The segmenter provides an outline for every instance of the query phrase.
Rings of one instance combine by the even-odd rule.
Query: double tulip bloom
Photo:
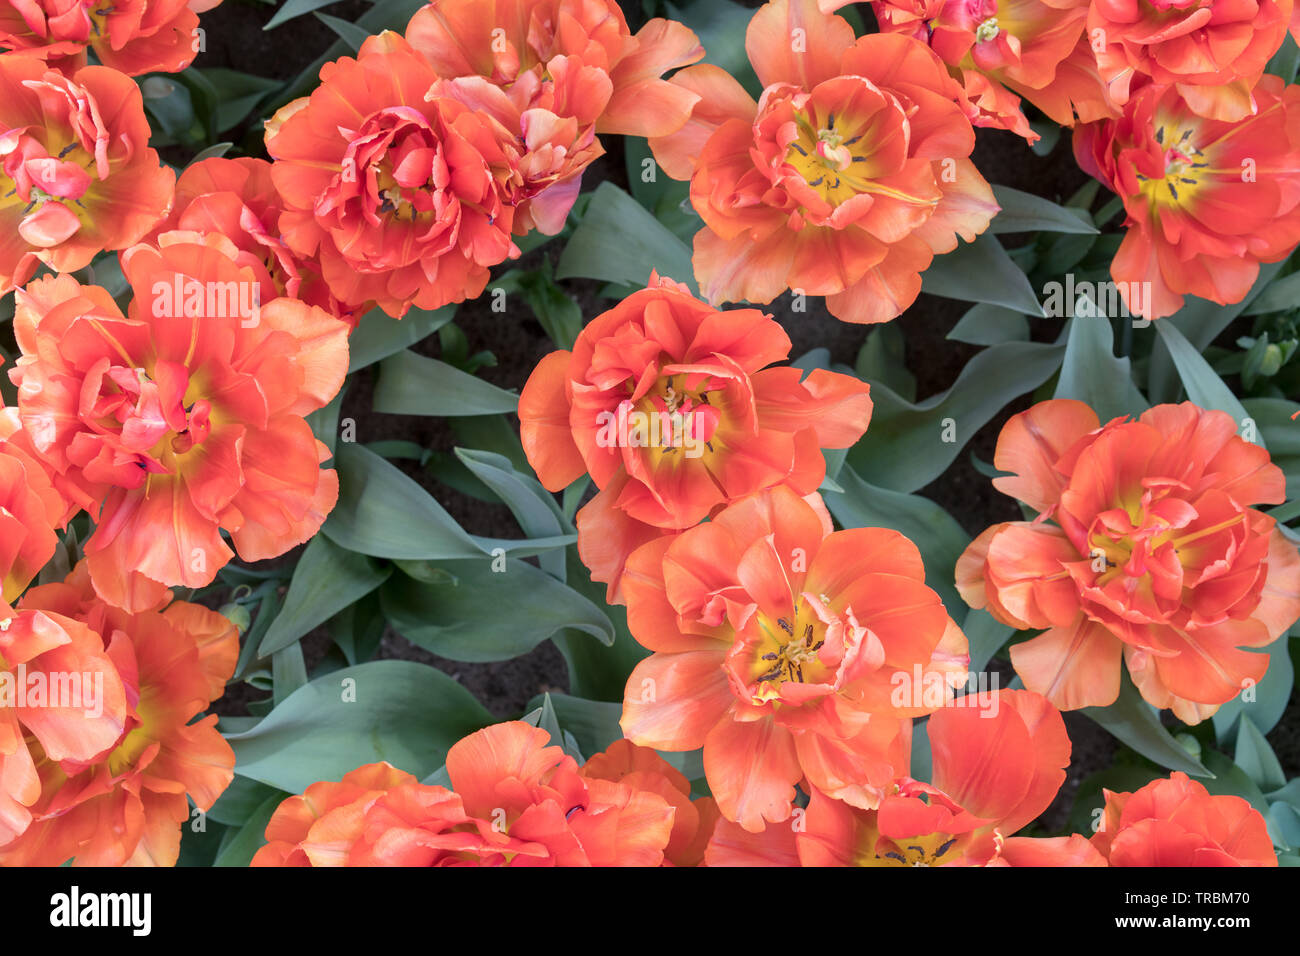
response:
[[[0,623],[0,667],[25,663],[29,677],[35,668],[47,673],[50,692],[70,684],[53,676],[79,676],[80,700],[49,699],[42,705],[0,709],[0,866],[58,866],[69,860],[88,866],[175,865],[183,826],[190,816],[190,800],[203,811],[210,807],[233,779],[234,753],[215,728],[216,716],[194,719],[221,695],[235,667],[239,649],[238,630],[221,614],[165,595],[155,606],[133,613],[109,606],[94,593],[84,562],[64,582],[33,587],[25,594],[14,617]],[[17,751],[3,739],[14,730],[13,715],[30,736],[17,735]]]
[[[198,31],[198,14],[219,5],[220,0],[76,0],[6,0],[0,4],[0,48],[49,63],[51,67],[69,72],[86,64],[88,51],[93,50],[99,63],[132,77],[152,72],[177,73],[190,65],[201,48]]]
[[[55,553],[59,541],[54,529],[62,525],[69,509],[67,501],[53,486],[43,466],[31,451],[15,408],[0,408],[0,609],[17,598]]]
[[[297,255],[280,236],[279,219],[285,208],[271,176],[272,164],[258,158],[242,157],[236,159],[210,158],[187,167],[178,178],[171,213],[154,227],[146,241],[156,244],[159,236],[172,231],[218,234],[235,244],[239,263],[253,267],[265,295],[271,298],[283,296],[306,302],[355,325],[359,317],[333,294],[322,277],[318,259]]]
[[[703,750],[704,770],[721,815],[753,833],[790,818],[797,785],[803,783],[855,807],[873,809],[909,761],[912,718],[933,712],[952,698],[952,686],[965,680],[968,643],[925,580],[916,546],[895,531],[869,528],[832,532],[829,515],[782,486],[744,499],[674,539],[662,538],[642,546],[630,557],[624,581],[629,627],[636,640],[654,653],[635,667],[625,691],[622,725],[626,737],[639,745],[670,751]]]
[[[318,257],[329,290],[355,312],[374,304],[398,318],[412,306],[429,309],[478,296],[486,285],[489,268],[520,254],[511,237],[535,228],[550,235],[559,232],[578,194],[583,170],[603,152],[597,132],[663,135],[682,125],[698,96],[659,79],[662,73],[704,55],[693,33],[675,21],[653,20],[632,37],[616,4],[607,0],[507,0],[486,4],[444,0],[417,11],[403,36],[390,32],[366,39],[356,59],[343,58],[321,69],[321,84],[311,96],[289,103],[267,125],[266,149],[276,161],[271,174],[287,208],[278,223],[285,242],[299,257]]]
[[[1025,691],[999,691],[963,700],[966,706],[941,708],[926,723],[934,760],[932,785],[903,775],[894,781],[876,809],[863,809],[832,799],[814,789],[799,825],[774,825],[755,835],[729,822],[719,823],[705,853],[709,866],[1105,866],[1104,857],[1081,835],[1046,839],[1013,836],[1050,806],[1065,778],[1072,748],[1060,713],[1040,695]]]
[[[1243,798],[1231,795],[1211,795],[1203,785],[1176,771],[1169,778],[1155,780],[1134,793],[1114,793],[1105,789],[1105,811],[1092,843],[1107,859],[1109,866],[1178,867],[1253,866],[1276,867],[1278,863],[1264,817]]]
[[[135,293],[127,317],[100,286],[83,286],[68,275],[38,279],[18,294],[14,326],[21,354],[10,376],[19,389],[18,412],[32,447],[53,476],[55,487],[97,522],[84,547],[90,576],[103,599],[127,610],[154,606],[167,586],[206,586],[234,554],[220,533],[224,527],[244,561],[276,557],[315,534],[338,498],[337,475],[319,465],[330,456],[303,417],[328,403],[338,391],[347,368],[347,325],[321,310],[274,293],[230,240],[220,235],[173,232],[159,237],[159,246],[139,245],[123,254],[123,270]]]
[[[1011,648],[1012,662],[1028,689],[1041,693],[1062,709],[1109,705],[1119,694],[1122,660],[1145,700],[1191,724],[1203,720],[1266,672],[1268,655],[1248,652],[1277,640],[1300,615],[1300,557],[1269,517],[1250,505],[1281,503],[1285,497],[1284,476],[1263,448],[1241,439],[1230,416],[1186,403],[1153,407],[1133,422],[1118,418],[1102,428],[1094,412],[1081,402],[1053,399],[1011,418],[999,436],[994,465],[1012,475],[994,479],[995,486],[1039,514],[1034,520],[996,524],[978,537],[957,563],[957,585],[966,602],[1019,629],[1046,629],[1041,635]]]
[[[746,49],[764,90],[757,104],[725,70],[707,64],[682,70],[671,81],[701,96],[689,122],[676,134],[650,140],[656,158],[671,177],[691,180],[691,204],[705,222],[694,241],[694,269],[705,297],[714,304],[727,301],[769,302],[786,290],[825,297],[829,312],[846,322],[869,323],[893,319],[914,301],[931,258],[984,231],[997,209],[989,186],[969,160],[975,134],[958,101],[962,92],[936,55],[918,39],[894,34],[875,34],[856,39],[845,19],[820,13],[814,0],[771,0],[756,13],[746,32]]]
[[[623,866],[694,865],[701,856],[713,822],[708,799],[690,802],[688,781],[657,755],[620,741],[581,767],[559,747],[550,745],[547,731],[517,720],[488,727],[461,740],[448,751],[446,772],[453,788],[418,783],[412,775],[384,763],[367,765],[345,775],[340,782],[319,782],[281,804],[266,827],[267,844],[254,857],[253,866]]]
[[[770,366],[787,358],[791,342],[777,322],[754,309],[721,312],[699,301],[681,284],[654,276],[649,285],[591,321],[580,334],[572,351],[554,351],[538,364],[521,394],[519,408],[523,448],[544,487],[557,492],[587,473],[601,490],[578,514],[579,552],[595,578],[608,584],[610,600],[619,600],[622,569],[627,556],[641,543],[692,527],[729,502],[782,483],[804,495],[813,493],[825,477],[825,462],[820,449],[848,447],[865,432],[872,408],[866,384],[850,376],[816,369],[803,379],[798,368]]]
[[[1090,5],[1084,0],[875,0],[873,6],[882,31],[910,36],[928,45],[942,60],[960,84],[963,100],[974,125],[1009,130],[1033,143],[1040,137],[1032,131],[1022,109],[1022,98],[1037,107],[1053,121],[1068,127],[1078,118],[1088,123],[1114,114],[1115,109],[1101,81],[1089,37],[1083,32]]]
[[[1077,127],[1073,140],[1079,165],[1122,198],[1127,215],[1127,231],[1109,270],[1130,312],[1153,320],[1177,312],[1188,293],[1222,304],[1241,302],[1256,281],[1261,263],[1282,260],[1300,241],[1300,86],[1284,84],[1279,77],[1265,74],[1253,88],[1254,113],[1230,121],[1198,115],[1184,85],[1144,86],[1130,97],[1120,118]]]
[[[7,54],[0,57],[0,169],[10,186],[0,201],[0,294],[26,283],[40,264],[62,273],[84,268],[101,250],[120,250],[140,240],[170,208],[175,175],[147,145],[151,135],[138,85],[119,71],[101,66],[86,67],[69,76],[46,67],[38,58]]]
[[[1160,86],[1172,85],[1198,115],[1225,121],[1242,120],[1257,112],[1260,106],[1252,94],[1270,58],[1281,47],[1292,18],[1293,0],[1195,0],[1191,2],[1140,3],[1129,0],[1093,0],[1087,7],[1087,26],[1099,71],[1112,101],[1123,107],[1132,89],[1149,80]]]

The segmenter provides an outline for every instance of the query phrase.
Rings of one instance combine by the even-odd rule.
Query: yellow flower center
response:
[[[1152,178],[1138,174],[1141,191],[1153,205],[1172,205],[1185,204],[1207,177],[1209,166],[1202,151],[1193,142],[1194,128],[1160,125],[1155,132],[1156,141],[1164,148],[1164,174],[1162,178]]]
[[[795,681],[801,683],[818,683],[830,677],[830,670],[818,659],[818,652],[824,645],[826,626],[802,601],[791,618],[779,617],[775,622],[760,613],[758,622],[763,638],[756,650],[751,667],[751,678],[759,686],[758,697],[761,701],[775,699],[779,696],[777,686],[784,681]]]

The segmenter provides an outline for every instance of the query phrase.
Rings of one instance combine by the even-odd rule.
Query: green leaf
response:
[[[260,805],[273,798],[281,800],[289,796],[289,794],[248,778],[236,775],[231,783],[207,812],[207,819],[228,826],[241,827],[250,819]]]
[[[535,696],[525,709],[532,710],[543,705],[545,697],[549,697],[559,724],[565,731],[573,736],[583,754],[592,755],[603,751],[624,736],[619,723],[623,704],[591,700],[559,693]]]
[[[224,156],[234,144],[228,141],[216,143],[196,153],[190,161],[189,166],[192,166],[211,158],[220,158]]]
[[[237,126],[285,85],[281,81],[257,76],[240,71],[226,68],[202,68],[192,67],[183,72],[180,77],[193,83],[201,84],[206,94],[212,96],[215,110],[210,122],[213,133],[220,134]]]
[[[606,180],[595,190],[586,212],[562,253],[556,269],[556,277],[560,279],[578,277],[625,284],[637,288],[646,287],[652,271],[685,283],[698,294],[689,247],[623,190]]]
[[[1286,708],[1294,683],[1294,668],[1289,652],[1287,635],[1283,636],[1260,651],[1271,656],[1266,674],[1254,687],[1246,689],[1219,707],[1212,718],[1217,740],[1221,744],[1226,743],[1237,728],[1237,720],[1240,715],[1248,715],[1253,725],[1261,732],[1268,733],[1280,720]],[[1254,699],[1248,702],[1242,698],[1248,692]]]
[[[339,431],[339,419],[342,402],[347,390],[346,382],[343,387],[331,402],[306,416],[307,423],[311,426],[314,436],[329,448],[331,453],[335,452],[338,441]]]
[[[667,176],[655,161],[647,140],[635,137],[624,137],[625,164],[632,196],[685,244],[690,245],[694,236],[702,226],[703,221],[691,205],[689,197],[689,182],[674,180]]]
[[[591,580],[590,573],[578,557],[576,549],[570,548],[565,551],[567,584],[604,611],[614,628],[615,638],[612,646],[607,646],[589,634],[574,630],[566,630],[554,636],[552,641],[564,656],[569,677],[569,690],[574,696],[600,701],[622,701],[628,678],[638,662],[648,656],[649,651],[636,642],[627,628],[626,608],[606,603],[606,585]]]
[[[1030,331],[1028,321],[1022,313],[999,306],[978,304],[969,309],[948,334],[947,339],[976,345],[989,346],[1011,341],[1030,341]]]
[[[1300,297],[1300,271],[1276,280],[1269,285],[1246,307],[1242,310],[1242,314],[1251,316],[1280,311],[1289,311],[1295,308]]]
[[[353,23],[333,16],[318,12],[314,14],[316,18],[330,28],[354,53],[359,52],[362,44],[372,34]]]
[[[549,259],[542,268],[530,271],[513,269],[496,279],[492,285],[493,290],[514,288],[519,292],[539,323],[558,348],[571,349],[584,324],[581,309],[573,298],[557,286],[550,275]]]
[[[1206,748],[1202,753],[1202,761],[1214,776],[1200,781],[1211,794],[1236,796],[1246,800],[1262,814],[1267,814],[1269,806],[1268,800],[1253,780],[1239,767],[1223,754],[1211,748]]]
[[[470,471],[508,506],[527,538],[543,538],[562,535],[573,530],[565,519],[553,496],[532,476],[518,472],[507,457],[490,452],[455,448],[455,455]],[[562,583],[565,579],[564,555],[562,551],[554,551],[540,557],[541,568]]]
[[[907,368],[905,361],[905,340],[899,323],[883,323],[870,331],[856,358],[855,371],[860,378],[870,382],[883,384],[899,396],[909,402],[915,401],[916,391],[916,378]]]
[[[317,535],[309,543],[296,567],[282,608],[263,639],[258,654],[264,657],[290,645],[337,613],[371,592],[388,578],[393,569],[381,566],[366,556],[341,548],[324,535]]]
[[[445,417],[482,415],[515,412],[519,397],[445,363],[404,349],[382,361],[374,391],[373,409],[382,413]]]
[[[1159,774],[1145,765],[1119,764],[1091,774],[1083,779],[1076,794],[1065,829],[1072,833],[1076,832],[1091,836],[1103,818],[1100,812],[1104,807],[1103,788],[1116,793],[1133,793],[1157,778]]]
[[[756,76],[745,46],[747,28],[754,11],[729,0],[693,0],[679,5],[668,1],[665,5],[666,15],[683,23],[695,32],[706,52],[703,62],[719,66],[734,78],[756,98],[762,93],[762,86]]]
[[[969,669],[970,673],[978,673],[984,670],[990,660],[1007,642],[1015,631],[1013,627],[1001,623],[985,610],[972,608],[968,612],[961,628],[968,639],[970,659]]]
[[[407,661],[382,660],[340,670],[301,687],[250,730],[226,738],[236,753],[236,773],[294,794],[320,780],[335,780],[364,764],[383,760],[422,778],[444,764],[447,750],[463,737],[494,721],[490,713],[460,684],[434,667]]]
[[[1300,846],[1300,814],[1293,806],[1283,803],[1277,803],[1264,810],[1268,830],[1275,846],[1285,849],[1294,849]],[[1291,865],[1300,865],[1299,862]]]
[[[1211,772],[1195,759],[1178,743],[1161,723],[1155,710],[1145,702],[1126,672],[1122,672],[1120,692],[1116,701],[1109,706],[1082,708],[1083,712],[1119,740],[1143,756],[1166,768],[1184,772],[1192,776],[1203,777],[1212,776]]]
[[[277,613],[281,605],[280,597],[274,586],[270,586],[263,591],[263,595],[258,605],[257,615],[250,630],[242,636],[242,645],[234,676],[236,680],[246,679],[254,668],[253,666],[258,659],[256,649]]]
[[[440,560],[481,557],[485,552],[427,492],[393,465],[372,452],[351,443],[343,442],[336,452],[336,462],[340,483],[340,500],[322,527],[322,532],[342,548],[375,557],[423,560]]]
[[[844,493],[827,492],[823,496],[828,509],[845,528],[878,527],[895,529],[909,538],[920,550],[925,565],[927,585],[939,594],[950,614],[960,615],[964,606],[954,587],[955,563],[970,541],[969,537],[952,516],[937,504],[921,496],[901,493],[872,485],[858,476],[851,467],[846,466],[840,470],[838,481],[845,489]]]
[[[1267,72],[1280,77],[1289,84],[1294,82],[1300,60],[1300,50],[1291,34],[1284,35],[1283,44],[1274,54],[1267,65]]]
[[[1287,498],[1293,501],[1300,498],[1300,420],[1290,417],[1300,411],[1300,405],[1294,401],[1272,398],[1245,398],[1241,404],[1254,423],[1256,433],[1269,450],[1271,462],[1281,468],[1286,478]]]
[[[1039,232],[1094,234],[1099,233],[1086,210],[1065,208],[1038,196],[1002,185],[992,185],[994,196],[1002,210],[993,218],[988,231],[993,234]]]
[[[424,583],[403,575],[389,580],[380,591],[385,617],[398,632],[415,644],[444,658],[467,662],[503,661],[520,656],[565,627],[589,634],[607,646],[614,642],[614,629],[602,609],[566,585],[529,564],[516,560],[483,557],[477,560],[438,562],[437,567],[449,576],[439,583]],[[505,571],[492,570],[500,565]]]
[[[372,33],[378,33],[386,29],[403,31],[414,13],[427,4],[427,0],[378,0],[364,13],[356,19],[356,25]],[[310,94],[318,85],[319,72],[325,64],[348,54],[347,45],[340,40],[335,42],[317,58],[305,67],[279,96],[273,106],[278,107],[298,97]],[[311,10],[303,9],[298,16]],[[317,4],[318,8],[328,4]]]
[[[271,655],[273,685],[272,707],[278,705],[288,698],[293,692],[306,685],[307,675],[305,661],[301,645],[297,643],[292,643]]]
[[[230,832],[226,826],[210,821],[202,831],[194,831],[190,825],[185,825],[182,829],[178,858],[175,865],[179,868],[194,867],[211,867],[220,851],[223,841]]]
[[[1285,262],[1260,265],[1258,278],[1248,293],[1239,303],[1223,306],[1188,295],[1186,303],[1175,315],[1157,320],[1156,327],[1161,330],[1170,325],[1182,333],[1197,352],[1204,352],[1219,334],[1224,331],[1237,316],[1243,313],[1276,277]],[[1148,378],[1147,393],[1153,404],[1176,401],[1178,391],[1178,377],[1166,341],[1161,337],[1152,352]]]
[[[273,17],[266,23],[263,29],[268,30],[274,29],[284,23],[318,9],[338,2],[338,0],[286,0],[277,10]]]
[[[399,352],[423,340],[455,318],[457,305],[449,305],[433,311],[411,308],[402,319],[394,319],[379,309],[374,309],[361,319],[357,329],[349,339],[349,373],[354,372]]]
[[[559,746],[570,756],[582,764],[585,759],[575,737],[570,733],[562,729],[550,693],[546,692],[542,696],[541,705],[521,718],[526,722],[545,730],[550,736],[552,745]]]
[[[1198,350],[1179,330],[1177,326],[1163,319],[1155,323],[1161,338],[1168,350],[1190,400],[1202,408],[1221,410],[1230,415],[1240,428],[1245,419],[1249,417],[1242,405],[1205,360]],[[1263,446],[1264,442],[1261,435],[1256,443]]]
[[[955,250],[935,258],[930,266],[922,275],[922,292],[974,303],[984,303],[1003,306],[1036,317],[1042,317],[1044,313],[1025,273],[1013,262],[997,239],[985,232],[970,243],[961,242]]]
[[[907,401],[883,384],[872,381],[873,414],[869,430],[848,454],[848,462],[867,482],[899,491],[912,492],[934,481],[957,457],[966,443],[1013,399],[1038,387],[1058,369],[1065,351],[1064,343],[1009,342],[984,349],[967,363],[950,389],[916,404]]]
[[[1122,415],[1139,415],[1148,408],[1145,400],[1132,381],[1129,358],[1116,358],[1113,353],[1113,331],[1109,320],[1101,316],[1076,314],[1069,322],[1067,345],[1055,394],[1055,398],[1070,398],[1082,401],[1094,409],[1103,423]]]
[[[1247,715],[1243,714],[1240,719],[1234,754],[1234,763],[1263,791],[1267,792],[1279,789],[1286,785],[1286,778],[1278,760],[1264,736]]]
[[[265,829],[286,795],[276,793],[258,806],[238,830],[231,833],[223,843],[222,848],[212,865],[216,867],[248,867],[259,848],[266,844]]]

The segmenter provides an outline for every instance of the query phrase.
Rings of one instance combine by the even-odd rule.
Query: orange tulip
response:
[[[34,587],[24,596],[19,613],[74,623],[94,646],[93,653],[107,659],[118,695],[125,689],[125,727],[120,719],[110,740],[97,739],[91,751],[75,756],[49,746],[38,732],[39,799],[31,805],[33,822],[18,839],[0,845],[0,866],[57,866],[72,858],[76,866],[175,865],[183,824],[190,819],[189,799],[201,810],[208,810],[233,779],[234,753],[215,728],[215,714],[195,722],[194,718],[221,695],[235,667],[239,649],[238,631],[225,617],[200,606],[180,601],[167,605],[167,596],[155,607],[133,614],[107,605],[95,595],[84,561],[64,583]],[[83,718],[81,733],[88,736],[99,722]]]
[[[626,783],[581,774],[576,762],[557,746],[548,746],[548,732],[517,720],[488,727],[458,742],[448,753],[446,768],[455,792],[463,798],[466,811],[479,819],[494,821],[509,837],[534,844],[534,849],[506,858],[484,861],[514,865],[599,866],[658,866],[663,862],[665,849],[674,835],[675,807],[656,790],[641,790],[636,778]]]
[[[768,303],[787,289],[824,297],[831,313],[846,322],[871,323],[895,318],[914,300],[933,255],[954,250],[959,235],[969,241],[984,230],[997,209],[990,188],[968,158],[974,146],[973,128],[958,103],[962,93],[937,56],[918,40],[897,34],[874,34],[854,40],[852,28],[842,17],[821,15],[814,0],[770,0],[752,18],[746,36],[747,52],[765,89],[757,105],[734,78],[716,66],[702,65],[678,72],[672,82],[703,97],[680,132],[650,140],[656,159],[671,177],[691,180],[691,203],[706,225],[695,237],[693,265],[707,300]]]
[[[1243,120],[1259,109],[1252,93],[1268,62],[1285,39],[1293,11],[1293,0],[1161,0],[1149,4],[1125,0],[1095,0],[1088,6],[1087,27],[1100,73],[1114,102],[1121,106],[1128,100],[1130,88],[1147,76],[1158,85],[1175,85],[1186,103],[1199,115],[1225,121]]]
[[[19,388],[18,411],[34,448],[53,473],[56,486],[98,523],[84,547],[90,574],[103,600],[132,611],[155,605],[166,586],[205,587],[234,554],[220,533],[225,528],[244,561],[275,557],[313,536],[337,501],[337,474],[318,465],[330,456],[302,417],[330,401],[341,385],[347,367],[346,325],[323,311],[269,291],[232,242],[221,235],[174,232],[160,237],[160,246],[137,245],[123,254],[123,269],[136,294],[127,319],[104,290],[64,276],[40,278],[18,294],[15,330],[22,355],[9,375]]]
[[[360,768],[336,783],[318,783],[280,805],[267,828],[268,845],[259,851],[252,864],[262,866],[421,866],[444,865],[521,866],[656,866],[663,862],[666,846],[687,860],[703,851],[698,835],[701,816],[681,794],[678,784],[644,756],[612,750],[607,759],[597,758],[589,777],[558,746],[548,746],[549,733],[530,724],[516,721],[491,726],[462,739],[448,751],[446,770],[454,789],[417,783],[413,777],[382,763]],[[673,821],[683,806],[685,819],[676,828]]]
[[[663,72],[699,59],[704,52],[693,33],[677,21],[652,20],[635,37],[630,34],[617,3],[602,0],[438,0],[414,14],[404,35],[441,76],[427,96],[452,98],[496,122],[509,141],[513,173],[506,185],[516,236],[535,228],[550,236],[559,233],[579,192],[582,172],[605,151],[595,136],[600,131],[645,136],[673,132],[685,122],[697,95],[660,79]]]
[[[568,108],[557,111],[560,117],[596,112],[595,132],[647,137],[665,135],[683,126],[698,96],[660,78],[665,72],[701,59],[705,53],[694,33],[679,22],[659,18],[651,19],[633,36],[616,0],[435,0],[414,14],[404,35],[443,78],[482,77],[504,90],[534,89],[553,80],[562,85],[559,73],[572,70],[585,76],[582,85],[572,89]]]
[[[1060,713],[1039,695],[1024,691],[1000,691],[962,700],[967,706],[945,707],[930,717],[927,725],[933,750],[934,786],[904,776],[894,781],[876,809],[863,809],[829,798],[815,788],[797,826],[772,826],[759,834],[748,834],[733,823],[720,823],[706,854],[707,865],[902,866],[1106,865],[1083,836],[1057,839],[1016,838],[1011,836],[1049,807],[1064,780],[1071,749]]]
[[[53,556],[59,541],[54,529],[63,525],[69,509],[67,501],[53,486],[42,464],[31,452],[16,409],[0,407],[0,609],[13,602]]]
[[[1133,793],[1114,793],[1105,789],[1105,812],[1101,827],[1091,841],[1113,866],[1182,867],[1253,866],[1276,867],[1278,863],[1263,816],[1244,799],[1229,795],[1210,795],[1203,785],[1176,771],[1169,778],[1155,780]]]
[[[1240,439],[1230,416],[1188,403],[1153,407],[1134,421],[1115,419],[1102,428],[1093,410],[1079,401],[1052,400],[1013,417],[1002,429],[995,456],[996,467],[1013,475],[994,479],[995,486],[1041,514],[1032,522],[1009,522],[990,527],[970,545],[957,564],[957,585],[965,600],[1015,628],[1047,629],[1041,636],[1011,647],[1012,662],[1027,688],[1043,694],[1061,709],[1109,705],[1120,690],[1121,655],[1144,699],[1190,723],[1199,722],[1265,673],[1269,657],[1239,649],[1263,647],[1282,636],[1300,615],[1300,556],[1269,517],[1248,505],[1284,501],[1284,476],[1263,448]]]
[[[1235,123],[1202,118],[1177,87],[1146,86],[1132,94],[1120,118],[1075,128],[1074,151],[1082,167],[1123,199],[1127,230],[1110,271],[1130,313],[1153,320],[1177,312],[1188,293],[1222,304],[1241,302],[1256,280],[1260,263],[1285,259],[1300,239],[1300,86],[1285,86],[1279,78],[1266,74],[1252,90],[1257,112]]]
[[[580,553],[598,579],[609,583],[611,599],[616,601],[624,559],[640,543],[696,525],[718,507],[756,491],[786,482],[805,495],[819,487],[826,469],[820,447],[848,447],[864,433],[872,411],[867,385],[854,377],[815,369],[803,382],[798,368],[766,367],[787,357],[791,343],[776,321],[754,309],[719,312],[696,299],[679,283],[652,275],[650,285],[594,319],[581,332],[572,352],[554,351],[539,363],[521,393],[519,409],[522,445],[543,486],[557,492],[587,472],[601,491],[578,515]]]
[[[116,0],[103,5],[85,0],[8,0],[0,5],[0,48],[48,62],[51,67],[68,71],[86,65],[87,51],[93,49],[99,63],[130,76],[154,72],[178,73],[190,65],[201,48],[197,14],[218,5],[220,0]]]
[[[754,833],[791,816],[796,784],[803,782],[861,808],[874,808],[909,758],[911,717],[932,712],[952,697],[948,675],[965,672],[966,641],[925,581],[919,552],[902,534],[881,529],[857,529],[832,533],[829,518],[782,486],[733,503],[708,521],[677,536],[644,544],[629,559],[623,585],[632,636],[654,653],[637,665],[626,686],[622,722],[625,735],[636,744],[670,752],[704,748],[705,774],[722,815]]]
[[[412,306],[431,309],[477,296],[486,285],[490,267],[520,253],[511,240],[513,210],[506,185],[517,173],[510,147],[516,136],[490,117],[447,95],[426,96],[440,78],[428,62],[399,35],[389,32],[366,39],[356,59],[344,57],[321,68],[321,84],[311,95],[284,106],[266,125],[266,148],[274,160],[272,178],[286,208],[278,223],[283,240],[299,257],[319,257],[323,277],[333,295],[361,313],[374,304],[398,318]]]
[[[242,262],[251,265],[273,297],[283,295],[317,306],[355,326],[360,317],[332,294],[322,278],[319,261],[296,255],[280,237],[278,221],[284,207],[271,176],[272,165],[265,160],[243,157],[235,159],[209,158],[186,168],[177,180],[172,212],[157,224],[146,240],[155,244],[159,235],[176,230],[223,235],[236,244]]]
[[[929,45],[959,82],[974,125],[1011,130],[1031,143],[1039,140],[1022,112],[1021,99],[1031,102],[1058,124],[1072,126],[1076,116],[1087,123],[1116,113],[1103,85],[1084,29],[1088,0],[877,0],[873,3],[882,31],[909,35]]]
[[[460,797],[445,788],[418,784],[415,777],[384,762],[363,766],[345,775],[340,782],[321,782],[310,785],[302,795],[288,798],[276,809],[265,831],[268,843],[255,853],[251,866],[432,866],[473,865],[480,854],[533,849],[492,829],[490,822],[474,820],[465,814]]]
[[[41,263],[56,271],[69,272],[85,267],[100,251],[122,249],[140,240],[170,208],[175,177],[147,144],[151,134],[138,85],[117,70],[96,66],[83,68],[69,78],[31,57],[0,54],[0,186],[0,295],[26,282]]]
[[[697,866],[703,860],[705,849],[719,817],[716,803],[710,796],[691,801],[691,782],[653,750],[635,745],[631,741],[624,739],[613,743],[604,751],[589,758],[579,770],[585,779],[601,779],[660,795],[675,809],[671,837],[664,851],[665,865],[682,866]]]
[[[116,743],[126,727],[129,710],[123,682],[98,633],[79,620],[58,613],[24,607],[16,611],[0,603],[0,862],[7,846],[27,832],[41,811],[42,773],[57,761],[88,761]]]

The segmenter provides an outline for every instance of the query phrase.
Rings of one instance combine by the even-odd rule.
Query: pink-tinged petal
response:
[[[757,108],[755,101],[729,73],[714,64],[699,64],[680,71],[671,78],[670,82],[699,96],[688,120],[680,129],[665,136],[650,138],[649,143],[656,161],[671,178],[684,181],[691,177],[704,145],[721,124],[734,118],[748,123],[753,121]]]
[[[683,653],[657,653],[639,663],[630,675],[626,689],[621,726],[626,737],[638,745],[671,751],[690,751],[703,746],[716,724],[732,722],[726,715],[735,700],[723,665],[727,650],[692,651]]]
[[[772,824],[762,831],[753,833],[733,822],[723,819],[716,824],[705,855],[705,865],[712,867],[796,867],[801,866],[796,844],[796,835],[792,826],[786,823]]]
[[[1023,501],[1036,511],[1045,512],[1058,502],[1065,483],[1065,477],[1055,467],[1063,454],[1081,438],[1099,428],[1100,423],[1095,412],[1083,402],[1061,399],[1039,403],[1009,420],[999,435],[994,464],[999,470],[1013,473],[1014,477],[999,477],[992,480],[999,491]]]
[[[1120,666],[1123,643],[1102,625],[1082,616],[1071,626],[1052,628],[1032,640],[1013,646],[1010,651],[1012,663],[1026,688],[1044,696],[1061,710],[1072,710],[1090,706],[1107,706],[1117,699],[1120,687]]]
[[[827,16],[819,10],[816,0],[770,0],[755,13],[746,31],[746,51],[761,83],[765,86],[787,82],[809,91],[819,83],[840,75],[840,58],[854,42],[853,28],[840,16]]]
[[[990,695],[980,695],[974,706],[943,708],[931,717],[927,727],[933,754],[933,784],[966,810],[985,819],[994,820],[1004,835],[1015,833],[1041,814],[1052,802],[1065,779],[1065,769],[1070,763],[1071,744],[1059,711],[1042,696],[1028,691],[1002,690]]]
[[[568,395],[568,370],[572,353],[556,350],[541,360],[530,376],[520,396],[519,409],[521,442],[531,465],[542,483],[549,491],[559,492],[587,472],[587,468],[573,438],[570,422],[570,401]]]
[[[1012,837],[1003,843],[1000,859],[1010,866],[1023,867],[1100,867],[1108,865],[1104,856],[1080,833],[1062,837],[1046,838]]]
[[[803,776],[792,734],[769,717],[745,722],[724,719],[710,731],[704,744],[704,766],[714,797],[723,816],[752,832],[760,832],[769,823],[778,824],[789,818],[795,793],[795,785]]]

